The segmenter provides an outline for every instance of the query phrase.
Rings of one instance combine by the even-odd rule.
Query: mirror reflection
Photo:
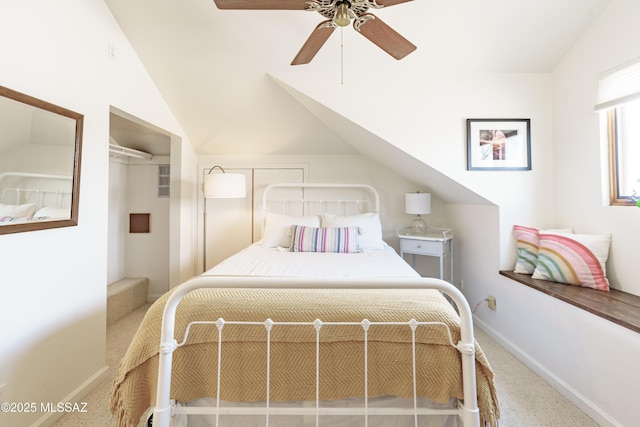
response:
[[[4,87],[0,86],[0,234],[77,225],[78,211],[79,166],[83,119],[82,115]]]

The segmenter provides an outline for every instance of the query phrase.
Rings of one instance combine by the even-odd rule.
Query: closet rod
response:
[[[114,154],[137,158],[141,159],[152,160],[152,155],[148,153],[114,144],[109,144],[109,151]]]

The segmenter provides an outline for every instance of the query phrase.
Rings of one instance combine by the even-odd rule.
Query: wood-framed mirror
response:
[[[81,153],[84,115],[5,87],[0,86],[0,234],[6,234],[71,226],[78,224]]]

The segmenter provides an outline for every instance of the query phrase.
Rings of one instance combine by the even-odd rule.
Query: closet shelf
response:
[[[112,154],[119,155],[141,159],[150,160],[152,159],[152,155],[148,153],[126,147],[121,146],[117,144],[109,143],[109,152]]]

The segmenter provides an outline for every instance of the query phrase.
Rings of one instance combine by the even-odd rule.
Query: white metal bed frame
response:
[[[18,172],[6,172],[0,174],[0,202],[10,195],[13,196],[11,200],[13,204],[36,203],[36,211],[46,205],[59,208],[68,205],[70,210],[71,196],[71,191],[55,190],[15,186],[3,188],[1,184],[4,180],[14,178],[18,179],[23,178],[29,180],[45,180],[51,182],[58,182],[68,184],[69,189],[71,188],[72,178],[71,176]]]
[[[268,212],[273,212],[273,205],[278,203],[285,204],[288,202],[296,203],[301,207],[303,215],[314,214],[310,210],[315,206],[325,212],[325,207],[329,204],[334,204],[340,209],[345,209],[349,206],[353,206],[355,211],[350,213],[374,212],[380,213],[380,200],[378,192],[374,187],[364,184],[333,184],[311,183],[280,183],[278,184],[272,184],[266,187],[262,196],[262,215],[264,220]],[[369,194],[370,200],[362,199],[324,199],[320,198],[308,199],[304,197],[300,199],[274,199],[270,198],[270,192],[279,189],[321,189],[335,189],[361,190]],[[336,212],[336,213],[346,214],[346,212]]]
[[[267,427],[271,415],[315,415],[317,427],[320,415],[364,415],[366,426],[369,415],[413,415],[417,427],[418,415],[458,415],[466,427],[480,427],[480,421],[477,400],[475,363],[475,344],[471,309],[460,291],[448,282],[433,278],[383,278],[356,280],[342,280],[319,278],[301,280],[297,278],[201,276],[188,281],[177,287],[166,303],[163,314],[161,333],[156,401],[153,411],[153,424],[158,427],[169,427],[171,418],[174,414],[214,414],[217,427],[219,415],[264,415]],[[418,408],[415,392],[416,385],[414,375],[414,409],[386,408],[369,408],[366,390],[363,408],[321,408],[317,396],[315,407],[287,408],[271,407],[269,403],[269,344],[267,348],[267,393],[264,407],[221,407],[219,397],[214,407],[178,407],[170,400],[172,356],[175,350],[186,342],[190,326],[194,324],[214,324],[218,329],[218,356],[222,342],[222,331],[225,323],[256,325],[255,322],[225,322],[223,318],[215,322],[193,322],[188,325],[182,342],[178,343],[175,338],[175,317],[178,304],[183,297],[190,292],[202,288],[247,288],[296,289],[309,288],[332,289],[350,288],[365,289],[435,289],[441,291],[455,303],[460,316],[461,340],[457,343],[450,342],[461,354],[464,400],[456,408],[436,409]],[[330,184],[278,184],[267,187],[263,196],[263,207],[268,206],[268,192],[275,188],[359,188],[371,192],[374,200],[375,212],[379,212],[379,199],[377,191],[369,185]],[[265,319],[264,324],[268,344],[271,327],[293,325]],[[363,327],[366,365],[367,331],[373,323],[364,318],[359,324]],[[409,318],[406,324],[415,333],[415,328],[435,324],[428,322],[420,322]],[[352,323],[323,323],[321,318],[310,324],[315,326],[318,336],[323,325]],[[218,397],[220,394],[220,360],[218,359]],[[319,347],[316,343],[316,366],[319,360]],[[319,371],[316,367],[316,388],[319,383]],[[416,369],[414,341],[413,369]],[[365,390],[367,377],[365,368]]]

